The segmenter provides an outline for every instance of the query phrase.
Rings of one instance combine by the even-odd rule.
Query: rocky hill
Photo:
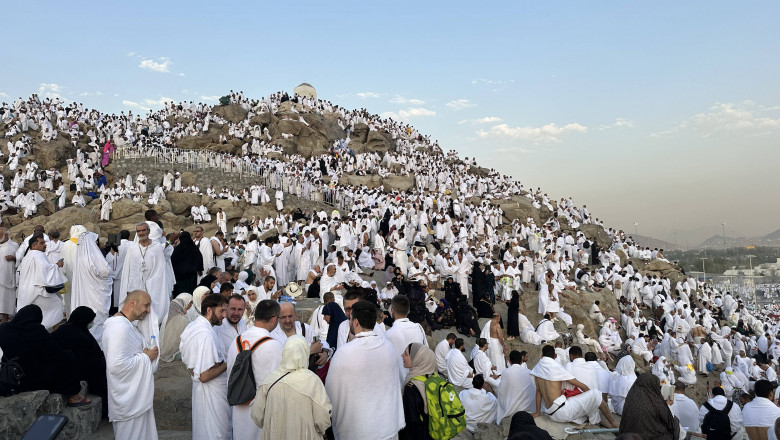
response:
[[[780,247],[780,229],[764,236],[748,237],[732,237],[726,236],[725,243],[726,248],[753,246]],[[713,235],[713,236],[704,241],[695,248],[699,249],[724,249],[724,239],[723,235]]]

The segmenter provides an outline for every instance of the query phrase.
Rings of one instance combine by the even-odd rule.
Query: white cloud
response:
[[[64,92],[64,87],[59,85],[55,83],[40,83],[38,90],[39,94],[44,97],[55,98],[59,98],[64,100],[68,100],[61,94],[66,92]]]
[[[533,143],[547,143],[560,142],[560,136],[568,133],[577,132],[582,133],[587,131],[587,127],[576,123],[571,123],[561,126],[554,123],[550,123],[540,127],[511,127],[506,124],[495,125],[486,130],[479,130],[477,133],[480,138],[512,139],[525,141]]]
[[[367,99],[365,98],[379,98],[381,95],[379,93],[371,92],[360,92],[356,94],[359,98]]]
[[[458,125],[462,125],[467,123],[470,121],[467,119],[462,120],[457,122]]]
[[[143,59],[139,65],[140,68],[154,71],[164,73],[170,73],[170,67],[173,63],[169,58],[165,57],[160,57],[157,62],[151,59]]]
[[[389,111],[390,112],[385,112],[380,114],[381,117],[384,118],[388,118],[392,119],[396,121],[399,121],[400,119],[399,115],[397,113]]]
[[[200,98],[204,101],[217,101],[222,97],[218,95],[212,95],[210,96],[206,95],[202,95]]]
[[[499,149],[496,150],[497,153],[505,153],[503,154],[510,153],[528,153],[531,151],[523,147],[516,146],[516,147],[503,148]]]
[[[413,117],[434,116],[436,115],[436,112],[428,109],[422,108],[409,108],[405,110],[400,110],[398,113],[400,117],[404,119]]]
[[[185,74],[183,73],[179,73],[178,76],[183,77],[185,77]]]
[[[0,91],[0,97],[7,98],[10,96],[7,93]]]
[[[391,111],[380,114],[381,117],[386,118],[390,118],[396,121],[400,121],[405,120],[416,117],[420,117],[437,116],[435,111],[423,108],[408,108],[406,109],[400,110],[396,113]]]
[[[447,103],[446,106],[453,109],[457,111],[467,108],[476,106],[476,104],[472,103],[467,99],[456,99],[458,100],[454,100]]]
[[[738,103],[717,103],[710,107],[707,112],[703,112],[695,115],[671,129],[653,134],[653,136],[665,136],[690,131],[702,138],[736,135],[745,135],[762,136],[780,128],[780,117],[777,113],[780,106],[764,106],[748,100]]]
[[[475,119],[471,122],[478,124],[493,123],[501,122],[503,121],[501,118],[493,116],[490,116],[486,117]]]
[[[612,124],[600,125],[598,128],[599,131],[601,131],[613,128],[634,128],[635,124],[631,121],[621,118],[616,118]]]
[[[410,98],[406,98],[397,95],[389,100],[390,103],[405,105],[421,105],[425,104],[425,101],[418,99]]]
[[[127,100],[123,100],[121,104],[127,107],[131,107],[139,109],[144,111],[148,111],[151,109],[136,102]]]
[[[514,80],[500,80],[480,79],[476,79],[471,81],[471,84],[478,84],[497,85],[501,85],[509,83],[513,83],[516,81]]]
[[[136,55],[136,53],[132,51],[130,53],[129,51],[126,55],[126,56],[131,57]]]
[[[163,107],[165,103],[170,102],[174,102],[174,100],[170,98],[164,96],[160,96],[160,98],[156,100],[147,98],[143,100],[143,104],[153,108],[156,107]]]

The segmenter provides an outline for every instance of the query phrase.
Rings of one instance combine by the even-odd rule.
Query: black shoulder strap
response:
[[[723,412],[728,415],[732,407],[734,401],[728,400],[726,405],[722,411]]]
[[[302,336],[305,340],[306,336],[306,324],[303,322],[301,322]]]
[[[271,384],[266,392],[266,399],[270,392],[271,388],[282,379],[287,375],[291,373],[289,372],[287,372]]]
[[[250,350],[253,352],[258,346],[272,339],[271,337],[267,336],[266,336],[257,341],[256,343],[252,345]]]

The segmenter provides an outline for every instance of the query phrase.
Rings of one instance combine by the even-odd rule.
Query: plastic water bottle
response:
[[[157,345],[156,340],[156,335],[151,335],[150,339],[150,343],[148,347],[146,348],[150,349],[154,349]]]

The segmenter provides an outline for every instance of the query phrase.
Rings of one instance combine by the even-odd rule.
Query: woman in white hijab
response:
[[[739,390],[743,391],[746,387],[746,384],[744,384],[739,376],[735,373],[731,367],[727,367],[724,372],[721,373],[720,376],[721,383],[725,393],[727,399],[732,399],[734,395],[735,390]]]
[[[616,415],[621,415],[623,410],[624,403],[629,390],[637,378],[635,371],[635,362],[631,355],[621,357],[611,377],[608,393],[612,400]]]
[[[254,326],[254,315],[255,309],[260,300],[257,293],[257,286],[249,286],[246,292],[245,299],[246,297],[246,306],[244,315],[244,319],[246,323],[248,328]]]
[[[160,348],[160,359],[164,362],[170,362],[174,360],[179,353],[179,346],[181,334],[186,327],[191,321],[188,315],[189,310],[193,309],[193,296],[188,293],[181,293],[171,302],[167,320],[163,323],[160,334],[162,335],[162,345]]]
[[[283,349],[280,367],[266,376],[262,383],[258,388],[256,397],[252,404],[251,414],[252,420],[263,430],[261,439],[266,440],[284,438],[292,438],[304,440],[319,440],[323,438],[326,429],[331,426],[330,413],[332,407],[321,379],[308,369],[310,347],[302,336],[295,335],[287,338]]]
[[[211,293],[211,289],[205,286],[199,286],[193,291],[192,296],[192,301],[193,305],[188,311],[188,317],[191,322],[196,318],[201,315],[201,305],[203,298],[207,295]]]
[[[652,370],[652,374],[659,378],[661,384],[674,384],[674,375],[673,370],[666,365],[666,357],[661,355],[653,365]]]

